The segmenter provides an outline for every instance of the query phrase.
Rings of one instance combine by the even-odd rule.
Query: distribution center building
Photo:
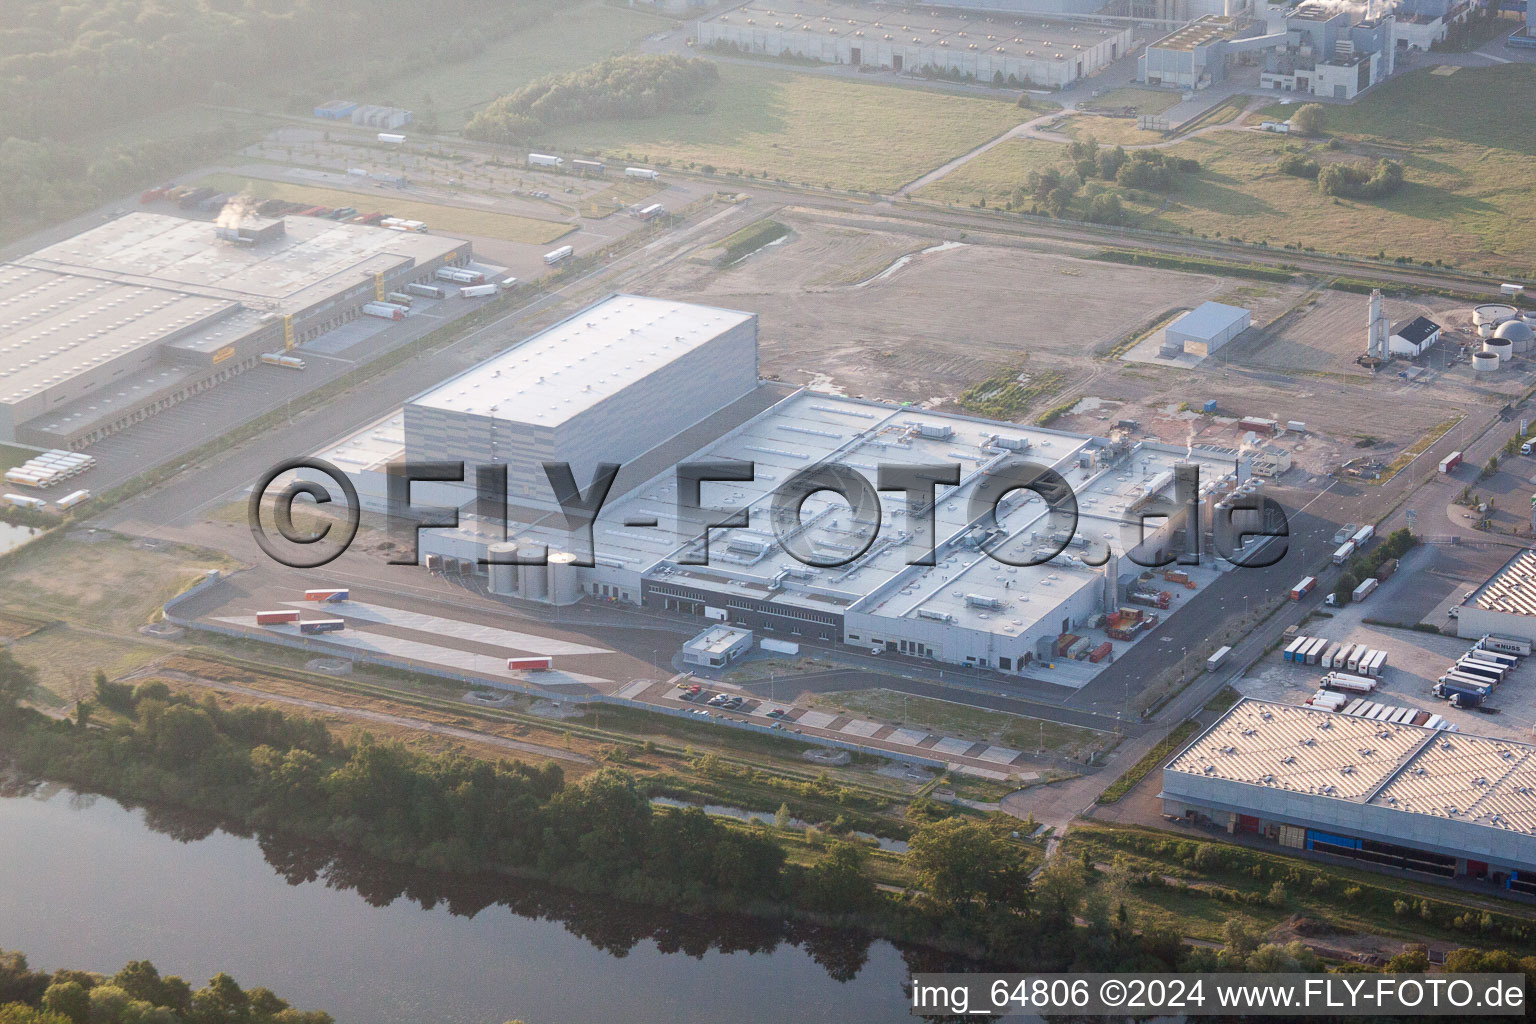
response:
[[[980,82],[1062,88],[1093,74],[1130,52],[1135,29],[1087,21],[1045,20],[1039,16],[927,8],[900,10],[794,0],[755,1],[699,21],[695,29],[699,45],[775,57],[789,56],[828,63],[909,73],[934,71],[968,76]]]
[[[1286,845],[1430,876],[1482,878],[1528,894],[1536,894],[1536,747],[1523,743],[1336,714],[1310,707],[1243,699],[1163,768],[1161,795],[1166,815],[1193,821],[1211,821],[1231,831],[1260,834]]]
[[[486,575],[487,558],[543,563],[553,552],[579,555],[564,600],[586,596],[719,621],[769,634],[835,642],[1014,673],[1057,660],[1063,634],[1095,625],[1137,586],[1141,567],[1119,557],[1132,550],[1163,551],[1186,528],[1193,503],[1207,512],[1232,493],[1252,494],[1258,486],[1239,452],[1191,451],[1117,436],[1107,439],[755,383],[756,320],[751,314],[617,294],[524,341],[320,454],[353,477],[366,508],[381,508],[386,466],[403,458],[490,460],[508,466],[508,522],[480,514],[469,484],[419,486],[416,503],[464,507],[458,529],[422,531],[419,549],[435,563]],[[796,559],[780,543],[786,527],[774,514],[775,493],[804,469],[832,466],[874,482],[880,466],[925,466],[954,463],[962,483],[936,490],[931,565],[919,526],[931,507],[907,507],[904,491],[880,491],[878,506],[860,510],[825,490],[809,496],[789,530],[815,557]],[[1038,494],[1015,490],[992,520],[971,503],[987,476],[1020,460],[1055,469],[1077,496],[1076,530],[1066,530]],[[625,463],[587,541],[566,527],[539,462],[569,460],[583,489],[596,461]],[[717,516],[744,515],[746,526],[710,532],[706,553],[698,520],[679,508],[676,466],[688,462],[723,463],[752,470],[748,479],[703,483],[699,502]],[[536,601],[558,600],[544,565],[522,564],[518,573],[489,574],[492,593]],[[657,408],[658,389],[680,372],[687,398]],[[1135,513],[1155,506],[1167,522],[1140,539]],[[1201,481],[1180,494],[1178,468],[1200,469]],[[1220,571],[1207,546],[1202,571]],[[624,347],[626,362],[600,355]],[[589,421],[593,430],[551,428]],[[582,355],[591,355],[597,369],[583,372]]]
[[[132,213],[0,266],[0,440],[76,449],[259,363],[261,354],[306,341],[357,316],[378,290],[431,279],[437,267],[468,261],[471,246],[465,241],[302,217],[273,220],[245,218],[228,225],[158,214]]]
[[[1525,549],[1517,552],[1485,583],[1471,592],[1457,609],[1457,635],[1464,638],[1478,639],[1489,634],[1513,637],[1536,643],[1536,551]]]

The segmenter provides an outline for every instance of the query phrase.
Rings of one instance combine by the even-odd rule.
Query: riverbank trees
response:
[[[230,975],[219,973],[198,991],[179,976],[163,976],[148,960],[133,960],[112,976],[68,968],[50,972],[30,969],[25,954],[0,950],[0,1024],[333,1024],[333,1018],[326,1012],[297,1010],[266,988],[243,989]]]

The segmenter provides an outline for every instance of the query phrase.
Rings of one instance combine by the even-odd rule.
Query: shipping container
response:
[[[1334,553],[1332,557],[1332,564],[1337,565],[1343,565],[1354,554],[1356,547],[1352,540],[1343,543]]]
[[[1351,651],[1345,663],[1344,668],[1350,672],[1357,672],[1363,659],[1369,651],[1362,645],[1356,645],[1355,649]]]
[[[1305,577],[1290,590],[1290,600],[1299,600],[1314,589],[1317,581],[1313,575]]]
[[[638,211],[636,215],[639,220],[648,222],[661,216],[666,213],[665,207],[660,204],[652,204]]]
[[[659,172],[655,170],[636,167],[626,167],[625,172],[626,177],[637,178],[647,180],[655,180],[659,179]]]
[[[341,631],[345,629],[345,619],[316,619],[303,621],[299,623],[300,632],[304,634],[312,634]]]
[[[1311,638],[1305,637],[1297,637],[1287,646],[1283,654],[1283,660],[1288,661],[1295,661],[1295,655],[1311,642]]]
[[[574,253],[574,249],[571,245],[566,245],[545,254],[542,260],[548,265],[555,266],[573,257]]]
[[[1087,659],[1091,663],[1097,663],[1102,661],[1111,654],[1113,647],[1112,643],[1107,640],[1101,643],[1090,652]]]
[[[1311,665],[1317,665],[1323,654],[1332,642],[1324,638],[1316,638],[1308,649],[1304,659],[1306,664]]]
[[[1455,664],[1453,671],[1463,674],[1486,679],[1493,683],[1501,682],[1505,674],[1503,669],[1485,663],[1469,661],[1464,659]]]
[[[282,610],[260,611],[256,613],[256,624],[260,626],[289,623],[297,623],[300,619],[300,611],[296,610]]]
[[[1230,646],[1223,646],[1213,653],[1207,660],[1207,671],[1213,671],[1221,666],[1230,654],[1232,649]]]
[[[440,287],[427,284],[412,282],[404,286],[407,292],[417,296],[441,299],[446,298],[446,290]]]
[[[573,159],[572,164],[573,171],[583,174],[590,174],[601,175],[606,173],[606,166],[603,162],[591,160],[577,159]]]
[[[1362,581],[1352,592],[1351,597],[1352,601],[1360,601],[1369,596],[1376,588],[1379,584],[1378,580],[1373,577]]]
[[[548,656],[526,656],[509,658],[507,662],[508,671],[546,671],[552,667],[552,658]]]
[[[485,275],[481,272],[457,267],[441,267],[435,273],[436,278],[460,285],[480,285],[486,283]]]
[[[482,284],[484,285],[467,286],[460,288],[459,295],[465,298],[486,297],[496,295],[499,287],[494,283]]]
[[[527,158],[527,165],[533,167],[556,168],[562,168],[564,164],[563,158],[552,154],[528,153]]]
[[[385,297],[385,301],[391,304],[401,306],[408,309],[412,307],[414,301],[412,296],[406,293],[400,292],[388,292]]]
[[[350,592],[348,588],[320,588],[316,589],[309,589],[304,591],[304,600],[329,603],[336,603],[348,601],[350,597]]]
[[[1443,474],[1451,472],[1460,465],[1463,459],[1463,452],[1454,452],[1442,459],[1439,465],[1439,472]]]
[[[1366,670],[1366,675],[1378,678],[1383,676],[1388,655],[1386,651],[1382,650],[1375,650],[1370,658]]]
[[[1374,526],[1368,524],[1362,527],[1355,533],[1351,539],[1354,543],[1357,550],[1363,550],[1371,541],[1375,533]]]

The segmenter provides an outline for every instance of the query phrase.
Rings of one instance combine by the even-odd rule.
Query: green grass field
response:
[[[1536,274],[1536,206],[1529,198],[1536,183],[1536,137],[1512,128],[1495,110],[1524,110],[1536,105],[1536,66],[1511,64],[1487,68],[1465,68],[1450,77],[1417,70],[1385,84],[1355,105],[1328,107],[1327,130],[1344,148],[1326,151],[1317,141],[1224,130],[1176,144],[1165,152],[1199,160],[1204,168],[1198,176],[1184,176],[1170,196],[1131,192],[1111,185],[1134,215],[1133,226],[1265,242],[1272,247],[1309,246],[1323,252],[1445,261],[1467,269]],[[920,192],[922,198],[969,205],[985,198],[989,206],[1002,202],[1033,168],[1066,165],[1065,146],[1036,140],[1019,140],[996,147]],[[1278,174],[1272,166],[1286,148],[1311,145],[1318,160],[1395,159],[1405,164],[1407,183],[1397,194],[1376,203],[1321,196],[1312,181]],[[1260,113],[1265,118],[1288,116],[1296,107],[1277,105]]]
[[[1112,110],[1117,112],[1126,107],[1134,107],[1139,115],[1159,114],[1177,105],[1181,100],[1181,93],[1171,90],[1123,87],[1111,90],[1081,105],[1080,110]]]
[[[542,76],[579,68],[627,49],[647,35],[669,28],[672,20],[605,4],[575,9],[490,44],[485,51],[468,60],[439,67],[390,82],[387,90],[403,105],[423,113],[427,96],[441,130],[452,131],[462,127],[479,107]]]
[[[424,221],[430,230],[452,235],[467,235],[515,242],[546,243],[572,231],[570,224],[452,206],[400,199],[396,191],[350,191],[243,177],[222,173],[206,176],[198,183],[226,191],[240,191],[261,199],[272,198],[334,207],[353,206],[365,213],[378,210],[395,216]]]
[[[720,83],[710,93],[714,108],[705,114],[678,113],[637,121],[587,124],[554,130],[547,144],[565,151],[598,151],[617,160],[715,166],[718,170],[867,191],[895,189],[1032,116],[1004,99],[966,97],[762,68],[722,65]]]

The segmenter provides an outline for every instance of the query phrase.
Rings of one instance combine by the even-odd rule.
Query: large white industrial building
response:
[[[729,48],[742,53],[798,57],[827,63],[911,73],[938,72],[1001,85],[1060,88],[1093,74],[1129,52],[1135,29],[1118,24],[1057,20],[1031,15],[940,9],[888,9],[800,0],[756,0],[697,22],[695,32],[700,46]]]
[[[1337,714],[1309,707],[1244,699],[1198,737],[1163,769],[1161,797],[1165,814],[1193,821],[1208,820],[1232,832],[1264,835],[1284,846],[1326,853],[1399,870],[1447,877],[1470,876],[1536,895],[1536,747],[1524,743]]]
[[[1525,549],[1517,552],[1487,581],[1468,595],[1456,610],[1457,633],[1459,637],[1476,639],[1490,634],[1513,637],[1536,643],[1536,551]]]
[[[0,441],[78,448],[255,365],[263,353],[308,340],[356,316],[378,290],[431,279],[437,267],[470,259],[469,242],[303,217],[275,220],[245,219],[231,226],[158,214],[132,213],[0,266]]]
[[[1146,550],[1169,550],[1189,519],[1170,509],[1177,465],[1199,465],[1200,494],[1187,484],[1178,496],[1209,514],[1223,496],[1258,489],[1236,451],[1211,452],[949,415],[755,383],[756,316],[665,300],[617,294],[534,336],[320,454],[353,477],[366,507],[383,509],[386,465],[403,457],[501,462],[509,468],[509,526],[474,512],[472,465],[465,485],[417,484],[413,501],[464,508],[459,529],[422,531],[421,553],[488,576],[491,592],[536,601],[573,601],[586,596],[722,621],[749,628],[1015,672],[1055,656],[1058,638],[1114,610],[1143,567],[1120,557],[1141,539],[1123,525],[1135,512],[1161,502],[1167,519],[1149,525]],[[776,536],[771,508],[775,491],[807,467],[838,466],[875,483],[878,466],[958,465],[961,485],[936,490],[934,565],[919,564],[922,508],[907,508],[903,490],[881,492],[878,511],[857,519],[849,503],[826,491],[809,496],[792,531],[824,562],[852,560],[823,569],[792,558]],[[1042,498],[1019,489],[1003,501],[995,525],[969,507],[976,487],[994,471],[1021,458],[1052,467],[1075,491],[1079,520],[1070,544],[1043,565],[1009,565],[982,547],[1015,562],[1047,555],[1065,538]],[[567,527],[539,464],[546,459],[574,462],[577,485],[586,488],[596,462],[626,462],[596,522],[591,549]],[[676,465],[700,460],[753,466],[752,480],[703,483],[699,500],[717,516],[745,512],[748,526],[711,532],[706,563],[697,519],[679,515]],[[491,556],[534,563],[500,569],[480,563]],[[590,417],[594,430],[549,431],[549,424],[582,424]]]

